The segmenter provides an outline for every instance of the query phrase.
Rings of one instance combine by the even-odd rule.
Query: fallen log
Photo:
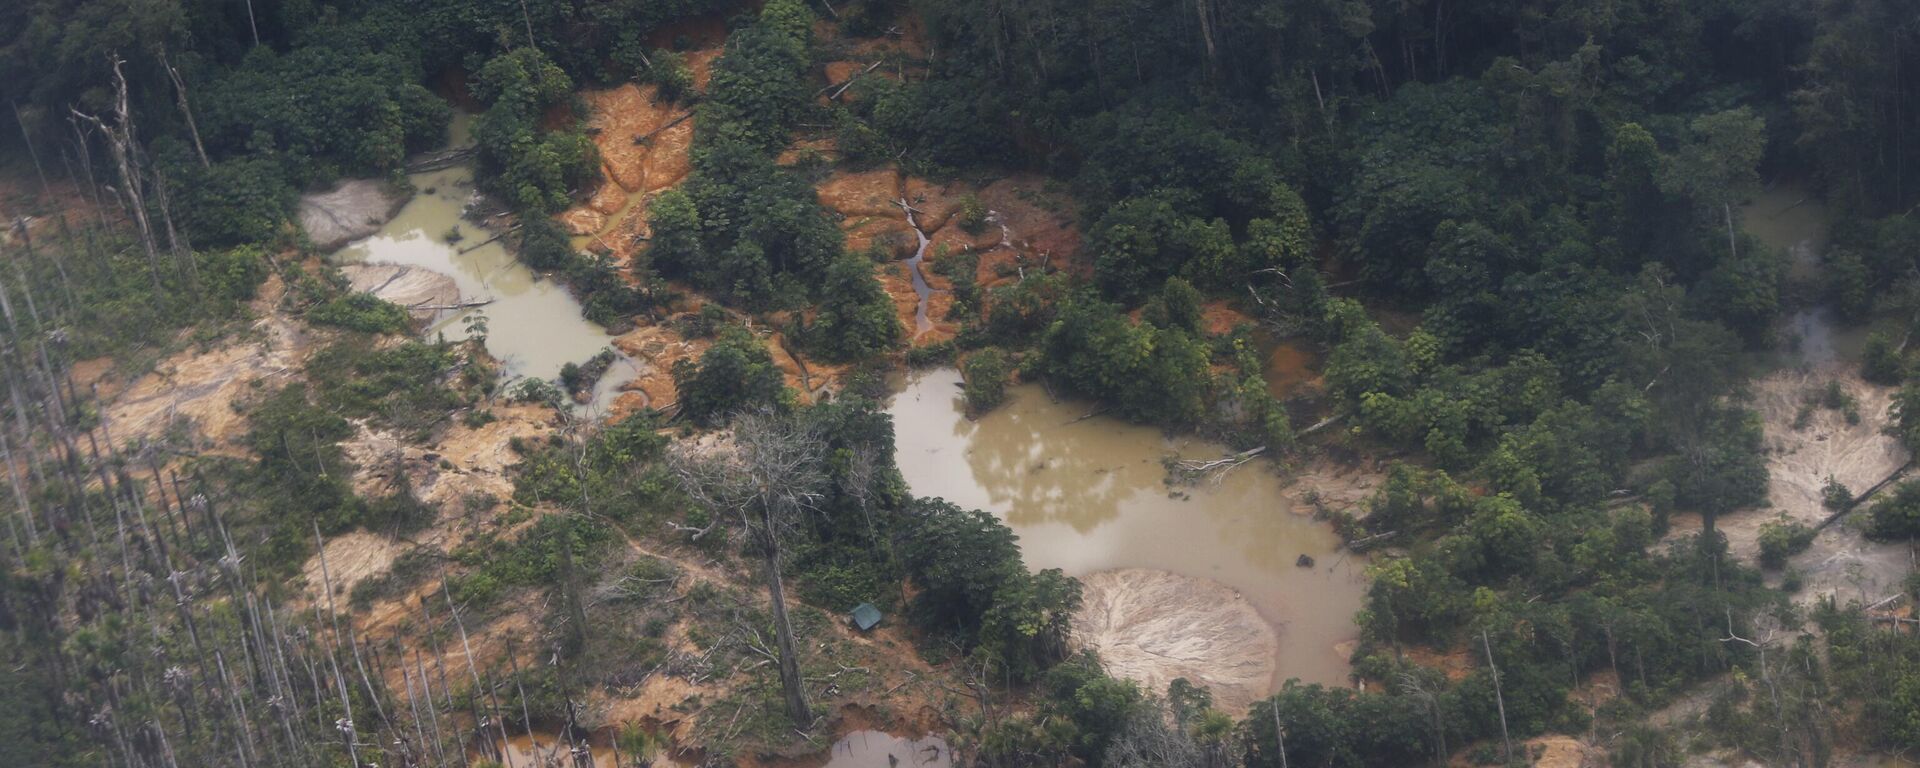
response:
[[[1353,551],[1363,551],[1363,548],[1378,540],[1382,540],[1399,535],[1398,531],[1387,532],[1364,537],[1348,542],[1347,547]]]
[[[1081,416],[1067,422],[1063,426],[1074,424],[1102,415],[1108,412],[1109,408],[1105,407],[1101,407],[1092,410],[1086,413]]]
[[[645,134],[637,135],[633,138],[633,144],[638,145],[646,143],[653,137],[665,131],[694,116],[694,110],[689,110],[678,117]]]
[[[457,254],[464,255],[473,251],[497,241],[509,234],[519,229],[521,225],[516,224],[504,230],[481,242],[474,245],[458,249]]]
[[[408,163],[405,167],[406,173],[420,173],[440,170],[458,165],[473,157],[477,152],[477,147],[463,147],[430,154]]]
[[[1886,477],[1864,492],[1853,498],[1846,504],[1831,514],[1814,528],[1815,532],[1822,531],[1901,477],[1909,469],[1915,464],[1914,459],[1910,459]]]
[[[1342,420],[1347,417],[1348,413],[1343,412],[1332,415],[1297,433],[1297,437],[1304,437],[1309,436],[1330,426]]]
[[[492,303],[496,300],[490,297],[484,299],[466,300],[448,304],[420,304],[408,305],[405,309],[412,310],[434,311],[447,310],[455,310],[487,305]]]
[[[1197,473],[1228,470],[1239,466],[1265,452],[1268,447],[1263,445],[1221,458],[1212,460],[1185,460],[1178,462],[1179,468],[1186,471]]]
[[[846,80],[836,84],[830,84],[816,92],[816,96],[826,94],[829,101],[837,100],[841,95],[863,76],[870,73],[879,67],[883,62],[875,61],[866,68],[849,76]]]

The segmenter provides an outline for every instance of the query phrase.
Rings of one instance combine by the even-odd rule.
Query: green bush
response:
[[[969,233],[977,234],[984,230],[989,220],[989,210],[977,194],[967,193],[960,198],[958,209],[954,215],[957,222],[963,230]]]
[[[365,338],[349,338],[315,352],[305,368],[317,391],[319,401],[337,413],[354,418],[370,418],[381,424],[413,432],[423,432],[445,420],[462,402],[460,395],[448,387],[449,372],[455,361],[452,346],[411,341],[385,347]]]
[[[1884,495],[1871,506],[1868,533],[1871,537],[1884,540],[1913,538],[1920,535],[1920,480],[1910,480],[1897,484],[1889,494]]]
[[[550,131],[542,127],[549,110],[571,98],[573,83],[566,73],[535,47],[522,47],[489,60],[475,76],[473,94],[490,106],[474,122],[473,133],[486,186],[521,214],[523,226],[538,217],[563,209],[569,204],[571,192],[596,178],[599,172],[598,149],[576,125]]]
[[[644,73],[646,79],[657,85],[658,96],[668,101],[680,101],[694,93],[694,84],[692,72],[683,54],[657,48],[649,57],[652,64]]]
[[[1815,536],[1815,531],[1810,527],[1798,522],[1773,521],[1762,525],[1759,532],[1759,561],[1763,567],[1776,570],[1785,566],[1788,558],[1809,548]]]
[[[366,333],[385,334],[401,333],[410,326],[410,317],[405,309],[367,293],[349,292],[313,307],[306,312],[305,317],[308,322],[318,325],[338,327]]]
[[[196,162],[181,162],[168,181],[182,224],[198,247],[215,247],[268,243],[277,240],[293,211],[298,197],[279,164],[265,157],[243,157],[219,162],[203,168]]]
[[[1011,369],[1006,355],[997,348],[986,348],[968,356],[962,367],[964,382],[964,393],[969,412],[977,415],[991,410],[1003,402]]]
[[[268,271],[265,251],[256,244],[219,251],[196,253],[201,283],[210,300],[227,311],[253,299],[259,286],[265,281]]]
[[[1904,377],[1907,369],[1906,361],[1891,338],[1883,332],[1874,332],[1869,335],[1862,355],[1862,377],[1870,382],[1886,386],[1892,386],[1900,384]]]

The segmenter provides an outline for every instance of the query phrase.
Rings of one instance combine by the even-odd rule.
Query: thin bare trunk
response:
[[[791,627],[784,602],[784,590],[777,543],[767,542],[766,570],[779,653],[779,668],[788,715],[796,728],[807,730],[811,724],[812,719],[799,672]],[[767,523],[771,531],[772,520]]]
[[[114,126],[109,126],[98,117],[71,109],[73,116],[91,123],[106,136],[132,214],[137,224],[148,259],[156,300],[160,299],[162,288],[158,264],[158,250],[152,225],[147,214],[142,179],[135,152],[136,133],[132,122],[127,82],[122,71],[123,60],[114,54],[110,59],[115,79]]]
[[[210,167],[210,161],[201,139],[193,112],[190,105],[186,87],[178,69],[172,65],[163,48],[159,55],[160,62],[167,73],[175,88],[177,105],[183,116],[198,157],[204,169]],[[251,0],[248,0],[250,26],[252,23]],[[255,37],[258,45],[256,30]]]
[[[1493,679],[1496,696],[1497,709],[1500,719],[1505,757],[1508,764],[1513,763],[1513,756],[1504,708],[1504,701],[1500,683],[1500,677],[1491,650],[1487,632],[1483,630],[1481,634],[1490,672]]]
[[[23,138],[48,204],[52,204],[53,196],[39,158],[31,135],[17,102],[14,102],[12,107]]]

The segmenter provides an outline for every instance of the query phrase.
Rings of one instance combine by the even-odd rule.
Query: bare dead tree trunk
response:
[[[741,414],[734,419],[734,452],[728,457],[707,457],[681,450],[672,459],[681,486],[691,497],[713,509],[732,511],[761,547],[779,647],[779,664],[787,709],[796,729],[810,728],[813,719],[806,700],[791,629],[784,602],[784,587],[780,571],[781,538],[784,530],[795,526],[823,500],[826,482],[819,436],[806,424],[794,418],[766,412]]]
[[[12,108],[31,159],[48,204],[52,204],[53,195],[43,169],[27,124],[17,102],[13,102]]]
[[[784,602],[784,590],[779,559],[779,545],[768,542],[766,558],[767,577],[779,653],[779,667],[788,715],[796,727],[805,730],[811,725],[812,718],[798,667],[791,626]]]
[[[90,122],[106,136],[133,216],[137,224],[148,259],[157,301],[161,298],[162,288],[158,263],[158,251],[152,225],[147,214],[141,174],[136,166],[135,133],[131,119],[127,83],[122,70],[123,60],[112,54],[110,61],[115,77],[115,124],[110,127],[101,118],[70,109],[75,117]]]
[[[175,226],[171,213],[169,186],[165,176],[156,165],[152,170],[156,203],[160,210],[163,226],[168,240],[169,250],[174,260],[176,272],[187,275],[189,281],[189,287],[197,299],[198,289],[197,269],[191,251],[191,245]]]
[[[529,47],[538,48],[534,34],[527,5],[525,0],[520,0],[519,4],[522,11],[525,28],[527,34]]]
[[[16,503],[24,519],[29,543],[38,544],[38,533],[34,521],[34,513],[16,466],[10,443],[5,436],[4,431],[0,431],[0,461],[4,461],[7,466],[8,477]]]
[[[210,161],[201,139],[189,101],[186,87],[178,69],[171,64],[163,48],[158,54],[159,59],[175,88],[177,105],[183,116],[198,157],[204,169],[210,167]],[[251,0],[248,0],[250,26],[252,23]],[[257,46],[257,31],[255,34]]]
[[[415,735],[415,741],[424,756],[426,740],[426,735],[422,726],[422,721],[415,693],[410,670],[403,663],[402,670],[405,693]],[[408,750],[408,759],[411,764],[411,750]],[[438,747],[437,741],[434,746]]]
[[[1207,0],[1194,0],[1199,31],[1201,35],[1207,58],[1207,73],[1210,79],[1216,74],[1218,66],[1218,60],[1211,16],[1211,9]]]
[[[76,147],[86,184],[86,188],[93,200],[96,215],[102,228],[107,226],[106,209],[100,197],[99,186],[91,161],[91,151],[77,115],[71,115],[67,120],[74,131]]]
[[[1504,708],[1503,695],[1501,691],[1500,678],[1491,650],[1487,632],[1483,630],[1481,634],[1490,672],[1493,679],[1496,695],[1497,710],[1500,718],[1506,763],[1511,764],[1513,760],[1511,745]]]
[[[517,654],[510,638],[506,646],[507,655],[514,677],[514,681],[522,713],[523,729],[527,737],[530,751],[534,751],[536,760],[540,759],[538,749],[531,726],[531,719],[521,674],[517,662]]]
[[[253,765],[252,754],[250,747],[251,738],[250,731],[246,725],[248,721],[239,703],[240,698],[236,685],[227,670],[222,652],[216,649],[215,656],[224,690],[228,692],[226,697],[231,715],[235,718],[234,725],[241,733],[241,738],[236,741],[236,748],[240,756],[242,768],[249,768]]]
[[[1284,731],[1280,717],[1279,708],[1279,701],[1277,697],[1273,700],[1272,712],[1276,734],[1276,742],[1282,768],[1288,768],[1288,761],[1284,739]]]
[[[357,672],[382,724],[390,725],[391,721],[386,715],[378,692],[372,684],[368,675],[349,621],[344,634]],[[325,551],[325,544],[316,519],[312,523],[316,539],[326,595],[326,603],[328,615],[333,627],[335,641],[337,646],[342,630],[335,608],[332,589]]]
[[[430,680],[420,654],[416,648],[414,657],[416,669],[420,679],[426,705],[430,714],[433,738],[433,745],[438,765],[445,765],[446,761],[443,749],[443,739],[438,708],[433,699]],[[463,767],[468,765],[465,752],[456,746],[456,750],[460,757],[460,762]],[[403,674],[405,665],[402,660]]]
[[[497,727],[503,744],[509,739],[503,720],[499,714],[499,703],[490,685],[482,689],[481,678],[478,674],[468,636],[463,621],[459,616],[457,608],[451,600],[450,590],[442,578],[442,592],[445,599],[451,616],[459,632],[467,665],[476,689],[485,690],[491,703],[490,716]],[[506,758],[507,768],[514,768],[510,753]]]

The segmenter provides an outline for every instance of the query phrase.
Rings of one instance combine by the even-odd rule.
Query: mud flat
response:
[[[354,179],[343,181],[326,191],[302,195],[297,211],[297,220],[320,251],[334,250],[351,241],[372,235],[397,213],[408,198],[381,181],[372,179]]]
[[[899,467],[913,492],[992,512],[1015,530],[1029,567],[1059,569],[1090,582],[1089,595],[1104,595],[1105,571],[1145,569],[1170,573],[1207,585],[1206,593],[1238,594],[1264,622],[1275,637],[1268,680],[1246,687],[1261,697],[1287,679],[1346,686],[1349,666],[1336,646],[1358,637],[1353,618],[1364,598],[1364,561],[1339,552],[1339,539],[1326,525],[1293,513],[1288,484],[1261,463],[1251,464],[1195,486],[1167,487],[1162,459],[1170,454],[1212,459],[1230,452],[1223,446],[1199,440],[1169,440],[1158,430],[1099,416],[1083,418],[1096,407],[1084,402],[1054,401],[1037,385],[1014,386],[1006,404],[973,422],[963,416],[957,371],[945,368],[914,373],[888,407],[896,425]],[[1308,568],[1295,564],[1303,553],[1316,561]],[[1218,611],[1228,607],[1213,600],[1205,607]],[[1171,636],[1157,642],[1177,644],[1187,640]],[[1187,638],[1210,630],[1188,629]]]
[[[1210,689],[1218,708],[1239,715],[1267,693],[1274,675],[1279,643],[1274,629],[1242,594],[1215,581],[1154,569],[1130,568],[1082,575],[1084,604],[1073,620],[1073,643],[1096,652],[1112,674],[1141,682],[1152,690],[1163,691],[1174,679],[1183,678]]]
[[[381,299],[405,308],[418,321],[429,321],[458,304],[461,298],[457,284],[451,277],[422,268],[383,264],[350,264],[341,268],[341,273],[348,279],[350,290],[372,294]]]

